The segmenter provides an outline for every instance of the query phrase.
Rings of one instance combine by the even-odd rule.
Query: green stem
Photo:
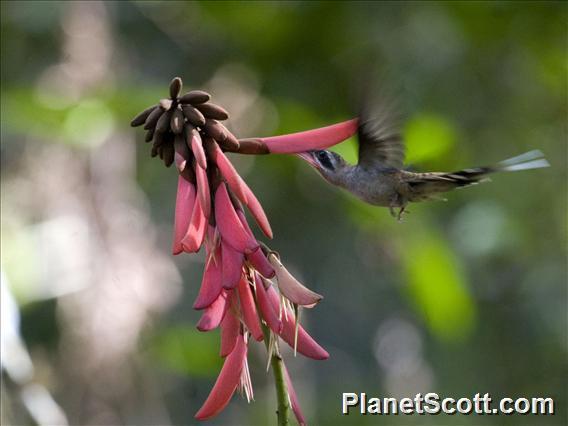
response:
[[[271,357],[271,364],[274,375],[277,400],[277,421],[278,426],[285,426],[289,425],[289,418],[290,406],[288,392],[284,375],[284,365],[281,357],[279,353],[273,353]],[[264,336],[264,341],[268,351],[269,348],[270,330],[265,324],[261,323]]]

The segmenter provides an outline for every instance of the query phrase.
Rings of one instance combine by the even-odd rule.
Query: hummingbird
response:
[[[358,154],[358,162],[354,165],[348,163],[337,153],[324,149],[309,150],[297,154],[319,172],[324,179],[333,185],[343,188],[365,202],[378,206],[388,207],[392,216],[401,221],[409,203],[431,200],[445,200],[442,194],[457,188],[461,188],[487,181],[490,174],[498,172],[506,172],[542,168],[550,165],[540,150],[533,150],[488,166],[468,168],[451,172],[433,172],[419,173],[404,169],[405,147],[401,132],[387,114],[378,118],[372,119],[359,118],[357,126]]]

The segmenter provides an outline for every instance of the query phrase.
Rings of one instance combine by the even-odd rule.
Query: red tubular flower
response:
[[[282,330],[282,322],[279,316],[279,310],[278,301],[275,306],[270,299],[266,289],[265,289],[262,277],[257,275],[255,282],[255,292],[261,316],[268,326],[274,333],[279,334]]]
[[[243,275],[240,280],[238,286],[238,290],[240,305],[244,323],[256,341],[263,341],[263,335],[258,315],[252,293],[249,283],[245,276]]]
[[[292,382],[287,369],[284,364],[284,375],[290,399],[291,406],[297,420],[300,426],[305,426],[306,422],[300,406],[298,398],[293,386]]]
[[[173,247],[172,250],[175,256],[183,251],[182,241],[188,230],[194,207],[196,195],[195,186],[181,175],[178,178],[178,187],[176,201],[174,227]]]
[[[220,246],[216,246],[207,256],[206,265],[199,293],[197,298],[193,305],[194,309],[204,309],[210,306],[219,296],[222,290],[222,269],[221,265],[222,261],[221,255]]]
[[[267,259],[274,269],[277,279],[279,289],[282,295],[294,304],[309,308],[313,307],[324,297],[307,288],[294,278],[282,264],[275,254],[271,253]]]
[[[210,216],[211,206],[211,199],[209,185],[206,170],[196,165],[195,170],[197,182],[197,187],[201,205],[205,217],[207,218]]]
[[[254,238],[254,234],[251,229],[248,223],[244,213],[240,205],[236,209],[237,214],[242,225],[246,232]]]
[[[272,278],[275,274],[275,272],[265,255],[260,246],[257,249],[251,252],[246,254],[246,258],[253,267],[255,269],[263,276],[267,278]],[[254,236],[247,222],[243,212],[241,209],[237,209],[237,214],[242,224],[246,231],[250,236]]]
[[[218,167],[222,175],[227,182],[228,186],[235,194],[240,201],[246,204],[247,201],[245,192],[245,188],[246,185],[231,163],[222,151],[218,144],[211,138],[205,140],[207,152]]]
[[[228,298],[230,297],[230,293],[226,290],[222,290],[220,294],[216,300],[210,305],[206,308],[196,327],[200,331],[204,331],[202,332],[213,330],[219,326],[226,312],[228,305]]]
[[[358,126],[358,119],[352,119],[343,122],[320,128],[289,134],[271,137],[243,139],[239,141],[242,144],[249,143],[266,147],[269,153],[283,153],[288,154],[299,153],[311,150],[325,149],[344,141],[356,133]]]
[[[201,201],[198,196],[195,201],[189,227],[185,236],[181,242],[183,249],[188,252],[197,252],[201,246],[205,236],[207,220],[201,205]]]
[[[236,316],[235,312],[231,311],[235,307],[230,307],[223,319],[221,323],[221,346],[220,353],[221,357],[225,357],[231,353],[237,341],[239,335],[240,329],[240,321]]]
[[[288,307],[281,307],[286,310],[286,314],[281,315],[281,330],[278,334],[288,345],[294,348],[296,326],[298,327],[297,342],[297,351],[307,357],[318,360],[323,360],[329,358],[329,354],[299,325],[295,324],[295,315]],[[279,296],[272,286],[270,286],[266,289],[266,293],[274,311],[278,310],[280,306]],[[262,287],[263,286],[257,284],[257,288]]]
[[[263,277],[267,278],[271,278],[275,275],[275,271],[267,259],[264,253],[260,247],[252,252],[247,254],[246,257],[250,263]]]
[[[243,253],[236,250],[223,240],[221,243],[222,253],[222,284],[224,288],[231,289],[237,286],[241,277],[244,258]]]
[[[238,334],[233,351],[226,357],[224,364],[211,392],[203,405],[195,415],[195,419],[204,420],[213,417],[223,410],[230,400],[241,380],[241,376],[244,368],[246,366],[247,346],[243,334]]]
[[[246,204],[258,225],[266,236],[271,239],[273,238],[273,234],[267,217],[260,203],[254,194],[247,185],[245,188],[246,200],[247,198]]]
[[[187,137],[189,141],[188,145],[189,145],[193,154],[194,155],[198,165],[200,167],[204,170],[207,168],[206,156],[204,151],[203,144],[201,137],[198,131],[194,128],[189,128]]]
[[[254,251],[259,245],[255,238],[247,233],[240,220],[230,199],[225,183],[222,181],[217,190],[215,196],[215,218],[220,232],[223,239],[235,249],[243,253]]]

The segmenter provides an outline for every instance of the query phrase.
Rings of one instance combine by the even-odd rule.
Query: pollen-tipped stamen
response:
[[[293,304],[293,309],[295,317],[295,321],[294,340],[294,355],[296,358],[297,354],[297,348],[298,336],[300,317],[300,310],[299,305],[295,304]]]

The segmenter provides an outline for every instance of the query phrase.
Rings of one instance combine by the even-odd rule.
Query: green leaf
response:
[[[452,124],[442,117],[434,114],[422,114],[414,117],[409,121],[406,127],[405,132],[407,159],[407,163],[414,163],[423,162],[431,159],[435,159],[449,151],[454,145],[456,138],[456,132]]]
[[[466,337],[471,331],[475,323],[476,309],[460,267],[458,259],[444,240],[431,231],[420,231],[407,234],[402,251],[402,260],[408,284],[408,291],[429,328],[435,335],[445,340],[458,340]]]

